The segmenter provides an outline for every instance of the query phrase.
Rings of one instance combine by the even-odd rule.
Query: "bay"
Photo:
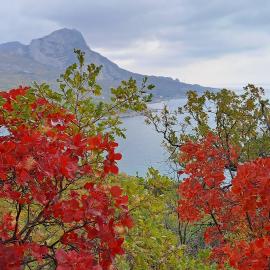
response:
[[[149,167],[153,167],[159,170],[163,174],[168,175],[172,173],[172,171],[167,162],[168,154],[162,146],[162,135],[157,133],[154,129],[154,127],[146,124],[144,116],[134,116],[132,117],[123,118],[123,127],[126,128],[126,139],[119,138],[117,141],[119,144],[118,151],[122,153],[123,157],[118,163],[120,171],[134,176],[145,176]],[[175,109],[179,106],[184,104],[186,100],[185,98],[181,99],[176,99],[150,104],[149,107],[153,109],[161,109],[166,103],[170,109]]]

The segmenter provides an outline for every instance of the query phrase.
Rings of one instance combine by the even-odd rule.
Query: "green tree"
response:
[[[39,95],[59,105],[74,114],[78,120],[76,124],[79,131],[83,131],[89,135],[94,135],[100,133],[108,134],[111,137],[119,136],[125,138],[124,128],[120,126],[122,123],[121,118],[121,114],[131,112],[141,113],[147,109],[147,102],[151,101],[152,95],[149,91],[155,87],[151,84],[147,84],[147,78],[144,79],[141,87],[138,87],[135,80],[131,78],[127,81],[122,81],[121,85],[116,88],[111,88],[111,93],[110,100],[102,100],[102,88],[97,82],[97,77],[99,76],[102,66],[97,66],[94,64],[85,64],[84,52],[78,50],[74,50],[78,61],[68,67],[58,80],[59,85],[59,89],[55,90],[51,89],[49,85],[45,83],[41,84],[34,83],[32,87]]]
[[[200,95],[193,91],[187,92],[187,101],[184,106],[179,106],[176,110],[170,111],[166,105],[160,113],[156,113],[148,110],[146,114],[146,122],[153,125],[158,133],[163,134],[164,140],[164,145],[171,155],[171,160],[174,164],[178,164],[178,159],[180,148],[185,142],[189,140],[196,141],[202,138],[210,132],[219,137],[225,150],[227,151],[227,157],[230,162],[230,165],[227,170],[232,174],[235,169],[235,165],[231,159],[230,145],[239,151],[239,161],[241,162],[259,157],[269,156],[270,152],[270,124],[269,113],[270,105],[264,94],[264,89],[250,84],[244,88],[244,94],[239,94],[230,90],[225,89],[215,92],[207,91]]]
[[[171,179],[165,176],[161,176],[158,171],[153,168],[150,168],[145,178],[132,177],[124,175],[110,178],[110,184],[116,184],[122,186],[129,198],[129,214],[133,217],[134,226],[131,230],[123,229],[123,233],[128,233],[124,243],[124,247],[126,251],[125,257],[119,257],[116,265],[118,270],[128,270],[132,269],[136,270],[153,269],[165,270],[170,269],[177,269],[181,270],[194,269],[215,269],[215,266],[207,264],[208,250],[200,251],[194,256],[188,255],[186,251],[186,245],[182,244],[178,233],[177,198],[177,183]],[[191,241],[194,235],[192,230],[187,230],[192,227],[186,227],[186,244]]]

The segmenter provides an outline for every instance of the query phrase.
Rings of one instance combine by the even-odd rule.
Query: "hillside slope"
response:
[[[110,87],[117,86],[122,80],[126,80],[132,77],[140,83],[145,75],[143,75],[131,72],[123,69],[105,57],[89,48],[80,32],[73,29],[60,29],[44,37],[32,40],[29,45],[25,45],[18,42],[12,42],[0,44],[0,89],[6,89],[17,86],[19,84],[30,84],[32,81],[47,82],[56,87],[56,80],[61,72],[70,64],[74,63],[75,59],[73,49],[76,48],[85,51],[86,63],[93,63],[104,66],[98,80],[104,90],[104,97],[108,96]],[[154,92],[155,98],[165,98],[163,99],[182,97],[187,90],[191,90],[204,91],[206,88],[199,85],[193,85],[184,83],[167,77],[153,76],[149,76],[148,82],[156,86]]]

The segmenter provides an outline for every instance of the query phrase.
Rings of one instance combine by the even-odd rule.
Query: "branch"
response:
[[[17,234],[19,223],[19,219],[22,209],[22,205],[19,203],[17,212],[16,217],[16,222],[14,231],[13,238],[15,239]]]
[[[263,116],[264,116],[268,131],[270,131],[270,124],[268,120],[265,107],[265,103],[261,100],[260,99],[261,111]]]

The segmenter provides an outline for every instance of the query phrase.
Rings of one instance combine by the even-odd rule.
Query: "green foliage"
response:
[[[102,67],[94,64],[85,65],[84,53],[79,50],[74,50],[77,57],[77,63],[70,65],[60,77],[58,81],[59,85],[59,91],[54,91],[46,84],[39,85],[35,82],[32,88],[42,96],[59,105],[76,115],[78,130],[86,132],[89,135],[94,135],[98,133],[105,133],[112,137],[118,136],[125,137],[124,129],[120,126],[122,122],[120,117],[122,113],[126,113],[132,111],[140,113],[147,109],[146,103],[151,101],[152,95],[148,93],[153,87],[153,85],[147,85],[147,79],[145,78],[140,88],[138,88],[135,80],[131,78],[127,81],[123,81],[119,87],[111,89],[111,94],[109,102],[103,99],[101,86],[96,83]]]
[[[178,225],[178,219],[176,209],[177,183],[167,177],[160,175],[157,170],[150,168],[146,178],[129,177],[125,175],[110,178],[110,184],[120,184],[129,198],[129,212],[133,218],[134,226],[128,233],[124,245],[126,252],[125,257],[118,258],[117,265],[117,269],[122,270],[127,270],[132,269],[136,270],[153,269],[167,270],[168,269],[215,269],[214,266],[210,266],[206,262],[208,255],[206,251],[200,252],[198,256],[193,257],[186,254],[185,249],[185,245],[182,245],[177,230],[173,228]]]
[[[211,132],[216,135],[221,139],[224,149],[229,150],[229,144],[240,150],[240,161],[250,160],[260,156],[268,156],[270,153],[270,138],[269,133],[270,129],[268,113],[270,108],[269,102],[264,96],[264,90],[253,85],[248,85],[244,90],[244,94],[238,94],[233,91],[223,89],[217,92],[213,92],[207,91],[201,95],[193,91],[187,92],[187,101],[185,105],[179,107],[176,111],[170,112],[166,106],[159,115],[150,111],[146,112],[148,124],[153,124],[158,132],[163,134],[165,146],[172,155],[172,160],[178,160],[179,147],[188,140],[195,141],[204,137],[207,133]],[[231,164],[232,168],[236,164]]]

